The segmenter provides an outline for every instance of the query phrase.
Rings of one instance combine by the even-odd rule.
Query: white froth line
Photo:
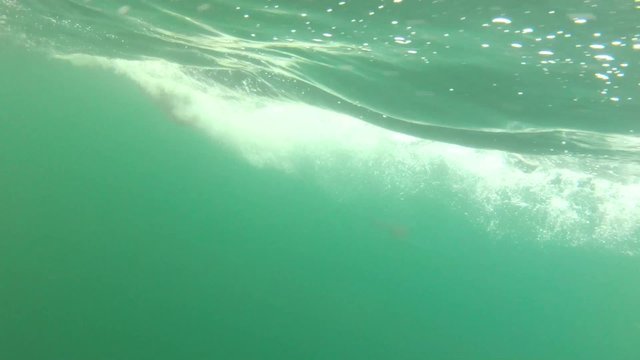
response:
[[[250,162],[256,165],[273,167],[293,172],[299,162],[310,160],[323,166],[339,166],[343,154],[366,167],[389,166],[385,173],[395,177],[395,181],[410,181],[410,178],[424,176],[420,172],[433,163],[445,164],[452,171],[454,178],[464,184],[464,191],[471,191],[476,200],[489,208],[509,206],[526,207],[530,211],[545,212],[549,228],[561,233],[585,224],[581,202],[586,200],[596,213],[593,236],[606,234],[613,238],[621,239],[639,230],[640,216],[640,184],[626,185],[598,178],[586,173],[558,168],[553,164],[546,166],[544,162],[530,171],[523,171],[509,161],[510,155],[499,151],[475,149],[420,139],[381,128],[347,115],[319,108],[306,104],[262,99],[202,83],[184,73],[179,65],[160,60],[131,61],[109,59],[83,55],[60,57],[79,65],[96,65],[114,70],[131,78],[152,94],[167,95],[175,101],[171,105],[176,115],[191,121],[213,136],[231,144]],[[586,181],[595,184],[593,190],[584,190],[579,184]],[[456,189],[461,189],[460,185],[451,184]]]

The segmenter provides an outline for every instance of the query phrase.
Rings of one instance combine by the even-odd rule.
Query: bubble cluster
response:
[[[531,233],[540,240],[570,239],[573,244],[599,244],[631,251],[638,248],[640,209],[637,126],[640,46],[640,36],[636,21],[638,4],[616,0],[604,5],[591,0],[573,0],[561,6],[535,3],[491,6],[443,1],[232,1],[108,2],[77,0],[39,4],[0,0],[0,35],[12,34],[16,42],[47,51],[74,64],[100,66],[130,78],[169,107],[173,116],[203,129],[221,142],[226,142],[255,166],[274,167],[290,173],[310,166],[315,177],[348,173],[377,181],[405,195],[438,191],[471,207],[464,213],[497,233],[507,233],[514,223],[531,221]],[[399,125],[416,129],[423,123],[422,138],[392,130]]]

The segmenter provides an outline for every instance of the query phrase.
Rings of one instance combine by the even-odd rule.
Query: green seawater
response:
[[[0,360],[276,359],[640,359],[640,126],[636,115],[640,113],[640,4],[632,1],[411,1],[198,1],[0,0]]]

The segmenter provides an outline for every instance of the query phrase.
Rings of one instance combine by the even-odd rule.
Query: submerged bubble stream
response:
[[[562,15],[553,9],[531,9],[521,5],[510,8],[478,5],[473,9],[438,2],[418,8],[401,1],[376,5],[352,2],[325,4],[301,2],[287,4],[216,1],[193,4],[146,2],[137,3],[65,1],[58,7],[35,1],[15,2],[4,0],[0,6],[0,35],[77,65],[101,67],[132,79],[180,120],[201,128],[257,166],[277,168],[287,172],[310,172],[318,182],[338,192],[336,182],[351,181],[326,174],[350,173],[352,178],[367,178],[391,192],[434,195],[433,187],[447,193],[466,214],[497,234],[508,236],[515,223],[529,231],[527,237],[576,245],[599,245],[633,253],[640,248],[640,143],[636,118],[640,106],[635,95],[638,89],[638,30],[610,21],[595,10],[576,5],[576,11]],[[49,36],[49,29],[65,30],[58,37]],[[616,2],[620,12],[630,5]]]
[[[309,172],[321,184],[340,196],[341,182],[369,179],[377,186],[397,193],[434,196],[432,186],[436,183],[448,184],[443,191],[456,202],[467,208],[465,212],[497,234],[509,236],[512,228],[529,228],[530,236],[541,241],[568,241],[570,245],[599,245],[630,253],[637,251],[640,226],[640,163],[620,164],[593,157],[521,155],[502,151],[475,149],[426,140],[393,132],[370,124],[348,115],[302,103],[260,98],[209,83],[190,74],[183,66],[162,60],[131,61],[81,55],[60,56],[74,64],[100,66],[127,76],[171,109],[174,116],[204,130],[215,139],[226,144],[255,166],[273,168],[288,172]],[[351,180],[325,175],[350,173]]]

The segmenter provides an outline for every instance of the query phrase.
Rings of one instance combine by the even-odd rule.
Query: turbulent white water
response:
[[[604,21],[594,22],[596,14],[573,12],[560,16],[553,10],[511,8],[511,18],[498,8],[479,4],[476,10],[395,3],[387,7],[343,2],[335,8],[309,2],[285,5],[217,2],[217,6],[146,2],[136,4],[65,1],[58,7],[35,1],[0,1],[0,32],[15,42],[81,66],[99,67],[132,79],[175,119],[200,128],[256,166],[311,175],[337,195],[357,191],[363,182],[402,197],[427,195],[450,199],[460,212],[499,235],[522,237],[573,245],[598,245],[629,253],[640,251],[640,140],[629,117],[635,114],[634,78],[639,38],[633,27]],[[418,131],[402,131],[406,124],[422,126]]]
[[[469,148],[421,139],[380,128],[347,115],[303,103],[272,99],[230,89],[193,74],[187,67],[159,59],[126,60],[84,55],[62,55],[58,57],[77,65],[101,67],[130,78],[170,111],[176,120],[194,125],[211,135],[216,141],[225,143],[249,162],[257,166],[279,169],[286,172],[311,172],[318,182],[335,192],[354,191],[353,182],[367,182],[402,196],[447,196],[465,214],[497,234],[523,236],[522,229],[527,229],[528,237],[543,241],[551,241],[573,245],[599,245],[632,254],[638,250],[640,243],[640,182],[634,164],[621,165],[607,164],[599,160],[566,156],[524,156],[505,152]]]

